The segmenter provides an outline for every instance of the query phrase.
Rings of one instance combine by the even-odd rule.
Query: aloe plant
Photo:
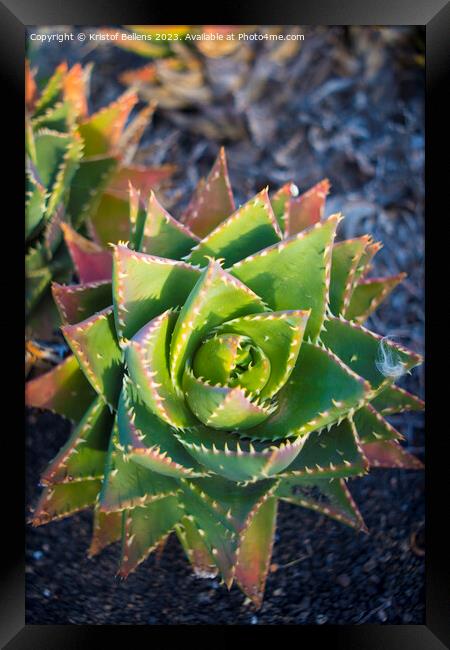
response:
[[[197,575],[220,576],[229,589],[234,581],[258,608],[261,604],[273,546],[279,499],[322,513],[361,532],[367,529],[347,486],[348,479],[366,474],[371,467],[421,468],[421,463],[400,445],[401,435],[383,416],[423,408],[423,401],[395,385],[395,380],[421,362],[421,356],[366,329],[362,323],[403,277],[371,278],[367,275],[379,245],[366,236],[334,243],[341,215],[322,216],[329,185],[326,179],[301,196],[291,183],[269,196],[266,188],[236,210],[222,150],[209,176],[201,184],[179,223],[160,205],[152,193],[145,207],[131,190],[129,240],[112,245],[112,276],[86,253],[77,258],[81,285],[53,285],[53,294],[63,321],[62,333],[74,354],[48,373],[27,383],[27,404],[54,411],[75,422],[72,435],[41,477],[45,488],[31,518],[35,526],[66,517],[85,508],[93,508],[94,523],[90,554],[94,555],[113,542],[122,541],[119,576],[127,576],[174,531]]]
[[[49,337],[55,324],[50,291],[51,280],[66,281],[71,280],[72,272],[71,260],[62,241],[61,225],[71,224],[73,229],[89,231],[97,240],[102,241],[106,223],[109,229],[128,216],[128,181],[145,191],[159,184],[173,172],[169,165],[155,168],[133,164],[132,160],[141,136],[148,124],[154,109],[153,105],[145,106],[126,127],[130,114],[138,99],[134,92],[126,92],[111,104],[92,114],[88,112],[88,87],[90,68],[76,64],[69,70],[66,63],[60,64],[40,91],[27,61],[26,66],[26,199],[25,222],[26,248],[26,309],[28,333],[33,336]]]

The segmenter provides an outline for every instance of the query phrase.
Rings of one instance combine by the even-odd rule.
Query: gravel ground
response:
[[[242,93],[228,97],[229,104],[240,109],[246,136],[226,143],[231,179],[240,203],[269,183],[272,188],[292,179],[303,191],[326,175],[333,184],[326,214],[341,210],[346,217],[341,226],[341,236],[352,237],[368,232],[385,245],[375,259],[374,276],[407,272],[408,278],[369,322],[369,327],[382,334],[393,336],[419,352],[423,352],[424,302],[424,239],[424,70],[419,64],[421,37],[415,28],[304,28],[305,40],[297,54],[281,66],[266,66],[267,48],[255,45],[255,64],[249,69],[245,89],[267,69],[264,91],[256,100],[246,103]],[[194,578],[175,538],[170,540],[159,563],[152,556],[125,583],[115,579],[119,549],[113,546],[91,561],[86,556],[90,531],[90,515],[86,513],[27,532],[27,623],[161,624],[202,623],[249,624],[424,623],[424,475],[417,471],[375,470],[368,477],[348,482],[371,533],[357,535],[340,524],[288,504],[280,504],[277,538],[263,608],[256,614],[235,587],[229,595],[216,581]],[[155,164],[174,162],[180,167],[173,187],[161,193],[165,204],[177,214],[187,200],[199,176],[207,172],[221,144],[196,133],[195,121],[202,109],[185,112],[158,111],[142,145],[141,160]],[[116,80],[117,72],[143,64],[136,56],[108,47],[89,49],[76,45],[45,47],[29,54],[43,77],[64,57],[69,61],[96,62],[92,83],[92,110],[112,100],[123,90]],[[39,474],[68,436],[67,426],[61,418],[31,411],[27,428],[28,505],[37,499]],[[424,461],[423,414],[409,414],[393,417],[391,422],[406,435],[406,447]],[[402,380],[402,386],[424,397],[423,368]]]

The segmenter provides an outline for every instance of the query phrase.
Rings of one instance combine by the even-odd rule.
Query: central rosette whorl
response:
[[[135,333],[126,344],[125,357],[128,374],[141,399],[154,414],[177,430],[204,431],[204,425],[211,429],[233,432],[247,431],[269,420],[277,406],[277,395],[286,384],[296,364],[309,316],[310,310],[269,311],[262,299],[244,284],[221,268],[219,263],[212,261],[201,274],[181,309],[174,306],[150,321]],[[125,324],[125,337],[127,312],[120,316]]]
[[[197,418],[205,424],[218,429],[227,429],[244,430],[261,422],[271,414],[274,407],[269,399],[258,400],[270,377],[271,371],[271,363],[264,351],[248,336],[241,334],[224,332],[211,335],[200,346],[193,357],[192,364],[187,367],[183,377],[183,388],[186,401]]]

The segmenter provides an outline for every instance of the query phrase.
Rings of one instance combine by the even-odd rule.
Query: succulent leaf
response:
[[[360,440],[363,444],[375,442],[382,440],[402,439],[404,437],[379,414],[370,403],[357,410],[354,416],[354,422]]]
[[[284,185],[271,195],[271,202],[274,214],[282,231],[284,232],[289,204],[291,197],[298,195],[298,188],[293,183],[289,182]]]
[[[379,368],[383,356],[387,351],[391,356],[393,362],[405,373],[422,362],[421,356],[368,330],[363,326],[334,317],[327,320],[325,329],[321,332],[321,340],[331,350],[351,369],[369,382],[374,390],[383,389],[387,384],[391,383],[396,376],[391,375],[388,367],[384,373]]]
[[[215,577],[218,572],[218,568],[215,563],[213,556],[203,540],[203,538],[193,520],[189,516],[185,515],[175,527],[176,534],[186,554],[188,559],[191,563],[195,574],[201,577]]]
[[[120,511],[138,506],[142,506],[170,495],[176,495],[178,487],[174,480],[130,461],[127,456],[121,449],[117,428],[114,428],[110,443],[106,462],[105,477],[99,499],[99,509],[104,512]]]
[[[202,476],[207,472],[184,448],[177,440],[171,427],[153,413],[142,401],[129,381],[125,381],[119,401],[118,414],[118,423],[120,444],[125,450],[131,461],[167,476]]]
[[[237,536],[229,522],[225,524],[223,520],[217,520],[214,508],[188,480],[181,479],[182,491],[180,499],[183,510],[190,513],[187,517],[192,517],[195,524],[199,530],[205,544],[220,572],[226,585],[230,588],[233,580],[237,545]]]
[[[122,552],[118,576],[125,577],[131,572],[160,544],[175,527],[184,514],[177,497],[169,496],[138,507],[124,513],[124,522],[122,538]]]
[[[372,278],[360,281],[353,291],[349,302],[344,314],[345,318],[360,323],[364,322],[398,284],[407,276],[404,272],[397,275],[384,278]]]
[[[52,294],[59,311],[63,324],[74,324],[83,320],[89,314],[100,311],[111,305],[112,301],[112,289],[110,281],[98,281],[75,285],[62,285],[54,282],[52,286]]]
[[[213,257],[223,259],[224,265],[229,266],[250,255],[281,240],[282,235],[272,209],[268,196],[267,189],[265,189],[223,221],[197,244],[186,259],[192,264],[207,265],[208,258]]]
[[[93,237],[102,250],[107,249],[111,245],[128,239],[130,234],[131,227],[128,200],[109,191],[105,190],[102,195],[95,209],[89,213],[90,218],[89,223],[89,227]]]
[[[75,357],[71,355],[60,364],[50,371],[26,383],[26,405],[49,410],[59,414],[72,421],[79,422],[95,397],[95,393],[81,369]]]
[[[88,556],[91,557],[98,554],[105,548],[111,544],[120,541],[122,537],[122,512],[118,511],[109,513],[101,511],[98,506],[94,508],[93,525],[93,530],[91,542],[88,552]]]
[[[183,262],[170,260],[135,252],[123,245],[114,246],[113,265],[113,290],[116,324],[119,335],[128,340],[151,319],[158,316],[165,310],[184,304],[193,287],[200,276],[200,272],[195,268]]]
[[[334,355],[321,347],[303,341],[297,362],[288,381],[277,395],[278,408],[270,418],[260,425],[250,430],[249,435],[257,439],[276,439],[291,436],[301,436],[335,422],[368,398],[370,387],[364,380],[353,372]],[[294,402],[297,408],[291,407]]]
[[[132,109],[138,100],[136,94],[132,92],[126,92],[113,103],[82,121],[79,126],[79,131],[85,143],[85,156],[99,156],[114,150],[117,146],[129,115]]]
[[[407,451],[395,440],[383,440],[385,441],[371,442],[363,445],[364,453],[371,467],[376,467],[412,469],[423,469],[423,465],[421,461]]]
[[[162,165],[156,168],[150,168],[140,165],[123,165],[117,168],[111,178],[107,191],[116,195],[124,199],[128,197],[129,182],[146,197],[154,187],[161,185],[161,183],[169,178],[174,173],[175,169],[173,165]]]
[[[201,275],[182,308],[173,333],[170,349],[170,370],[173,381],[179,385],[186,363],[203,336],[210,330],[226,321],[241,315],[265,311],[265,306],[261,298],[245,285],[222,269],[218,262],[212,261],[208,267]]]
[[[218,224],[234,211],[235,206],[229,179],[225,154],[225,150],[221,148],[213,167],[205,181],[199,185],[198,191],[184,213],[182,219],[183,223],[189,227],[197,236],[203,237],[213,230]]]
[[[355,426],[351,420],[345,418],[341,423],[335,424],[329,428],[319,431],[315,431],[308,436],[300,452],[292,463],[282,475],[288,477],[301,477],[316,476],[320,478],[334,478],[365,474],[368,464],[364,451],[360,444]]]
[[[46,484],[63,483],[82,480],[103,478],[106,455],[108,448],[113,418],[109,410],[101,397],[97,397],[85,414],[83,418],[74,429],[68,441],[61,449],[42,475],[41,481]]]
[[[199,426],[195,429],[189,429],[176,435],[177,440],[182,444],[197,461],[211,472],[232,481],[245,482],[269,478],[289,466],[302,448],[305,438],[299,438],[293,442],[285,441],[278,444],[270,443],[254,443],[244,440],[237,435],[210,428],[203,428]]]
[[[152,412],[170,425],[177,429],[192,425],[194,421],[181,396],[176,392],[171,380],[167,354],[177,314],[171,311],[166,311],[143,327],[129,342],[125,351],[125,358],[130,378],[135,385],[139,394],[144,402]]]
[[[188,228],[177,221],[161,206],[152,191],[148,204],[146,219],[140,246],[141,252],[167,258],[176,259],[180,259],[184,256],[196,245],[199,240]]]
[[[62,224],[61,227],[63,231],[65,242],[71,257],[80,282],[85,283],[96,282],[110,280],[111,276],[112,260],[111,252],[104,250],[98,245],[82,236],[74,230],[67,224]]]
[[[318,337],[325,315],[328,298],[328,288],[330,273],[332,245],[336,227],[340,219],[339,215],[333,215],[327,221],[318,224],[292,237],[234,264],[229,271],[264,299],[272,310],[312,310],[307,324],[305,336],[314,340]]]
[[[418,397],[410,393],[404,389],[394,385],[389,385],[379,392],[372,402],[372,406],[384,415],[386,415],[408,411],[422,411],[425,407],[425,403]]]
[[[95,503],[101,487],[101,480],[86,480],[70,483],[63,483],[44,488],[40,499],[33,514],[32,524],[36,526],[56,520],[64,518],[84,509],[92,507]]]
[[[297,477],[282,479],[276,491],[276,496],[290,503],[311,509],[321,514],[328,516],[357,530],[367,532],[362,516],[349,491],[344,479],[336,479],[306,478]]]
[[[78,228],[89,215],[95,213],[98,208],[102,195],[103,191],[105,191],[118,164],[118,160],[114,157],[107,155],[90,158],[85,158],[81,161],[77,170],[73,178],[67,209],[76,228]]]
[[[296,198],[292,198],[288,205],[287,215],[285,225],[285,237],[287,238],[319,222],[324,217],[325,200],[330,188],[330,184],[328,180],[324,179],[316,185]]]
[[[118,343],[114,325],[114,320],[112,306],[94,315],[75,325],[65,325],[61,329],[68,343],[87,378],[97,393],[102,396],[108,404],[112,406],[116,405],[120,389],[122,353]]]
[[[275,534],[277,509],[277,498],[269,498],[262,504],[254,515],[248,527],[244,532],[240,540],[238,558],[235,573],[236,580],[244,592],[252,601],[257,608],[261,607],[271,557]]]
[[[291,310],[289,311],[271,312],[242,317],[228,321],[217,328],[217,332],[233,333],[246,336],[260,348],[270,363],[270,376],[268,380],[258,392],[261,398],[269,398],[275,395],[284,385],[288,379],[296,363],[302,342],[304,333],[309,315],[309,311]]]
[[[345,311],[350,300],[355,280],[355,274],[361,258],[369,241],[367,236],[336,243],[333,248],[332,255],[329,304],[331,312],[337,316]]]
[[[242,431],[250,428],[267,419],[269,412],[263,407],[253,402],[240,387],[214,386],[194,376],[190,371],[186,370],[183,375],[182,386],[187,403],[197,418],[206,425],[217,429]]]

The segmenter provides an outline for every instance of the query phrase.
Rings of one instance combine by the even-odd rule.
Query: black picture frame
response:
[[[46,0],[4,0],[0,4],[0,65],[3,75],[3,108],[9,110],[2,123],[4,135],[11,139],[4,158],[5,201],[10,200],[9,219],[15,226],[2,234],[12,260],[4,262],[0,279],[8,305],[18,299],[18,307],[13,309],[19,322],[12,333],[1,318],[3,342],[8,341],[4,369],[8,368],[3,407],[11,416],[9,427],[3,426],[3,469],[11,468],[12,477],[3,482],[2,514],[3,568],[1,584],[0,641],[7,650],[67,650],[105,645],[111,634],[117,643],[136,635],[159,649],[175,643],[174,634],[183,634],[183,643],[202,643],[205,632],[214,633],[215,642],[229,643],[238,631],[240,643],[270,641],[266,635],[281,633],[278,629],[244,628],[224,628],[220,633],[196,628],[187,629],[122,626],[126,631],[99,626],[27,626],[24,622],[24,555],[23,478],[24,438],[17,424],[22,407],[20,387],[23,350],[21,323],[21,288],[12,289],[11,277],[23,278],[22,263],[15,237],[21,242],[23,215],[20,198],[23,194],[20,180],[23,174],[23,128],[22,115],[24,79],[25,26],[29,25],[123,23],[200,23],[229,24],[424,25],[426,33],[426,193],[427,383],[427,434],[426,500],[427,504],[426,625],[299,626],[292,631],[299,646],[310,647],[312,642],[350,650],[439,650],[450,647],[450,556],[445,528],[448,518],[448,463],[445,451],[449,436],[445,420],[445,365],[439,372],[439,363],[445,364],[446,331],[442,301],[448,302],[443,263],[447,255],[444,234],[447,218],[444,201],[440,202],[448,184],[446,95],[449,52],[450,4],[444,0],[380,0],[369,3],[329,0],[319,3],[310,1],[266,3],[256,2],[224,3],[221,15],[202,14],[191,4],[178,13],[163,11],[163,5],[129,0],[125,2],[106,0],[67,2]]]

